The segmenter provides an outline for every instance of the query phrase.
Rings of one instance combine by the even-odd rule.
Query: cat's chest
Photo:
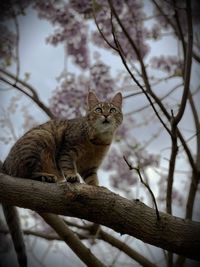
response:
[[[106,154],[108,150],[109,146],[102,146],[90,144],[86,144],[88,145],[84,146],[80,149],[80,153],[78,158],[76,159],[77,171],[80,173],[85,171],[86,169],[94,167],[98,168]]]

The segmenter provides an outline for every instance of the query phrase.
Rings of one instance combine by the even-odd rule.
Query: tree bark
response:
[[[98,224],[104,225],[122,234],[128,234],[145,242],[192,259],[200,260],[199,247],[200,249],[200,222],[196,222],[175,217],[165,213],[160,212],[160,220],[157,220],[155,209],[150,208],[138,200],[129,200],[114,193],[103,187],[96,187],[83,184],[72,184],[66,183],[52,184],[25,179],[11,177],[4,174],[0,174],[0,202],[4,202],[10,205],[14,205],[20,207],[32,209],[40,213],[52,213],[85,219]]]

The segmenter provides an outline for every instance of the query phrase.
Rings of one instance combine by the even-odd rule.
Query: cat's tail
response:
[[[3,210],[6,221],[9,228],[10,232],[13,242],[17,256],[20,267],[27,267],[27,258],[25,246],[24,242],[22,229],[21,226],[18,212],[16,207],[3,204]]]

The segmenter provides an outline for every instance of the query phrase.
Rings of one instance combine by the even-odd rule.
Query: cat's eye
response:
[[[116,111],[116,108],[111,108],[110,111],[110,113],[116,113],[117,109]]]
[[[102,113],[102,109],[98,107],[98,108],[95,109],[95,112],[98,113]]]

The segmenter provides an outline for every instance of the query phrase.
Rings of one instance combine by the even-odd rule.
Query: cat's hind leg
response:
[[[53,151],[45,149],[46,150],[43,150],[40,156],[40,168],[39,168],[32,173],[32,177],[31,178],[35,180],[39,180],[45,182],[53,183],[61,181],[65,180],[64,179],[64,178],[59,170],[59,169],[56,164],[56,162]]]

